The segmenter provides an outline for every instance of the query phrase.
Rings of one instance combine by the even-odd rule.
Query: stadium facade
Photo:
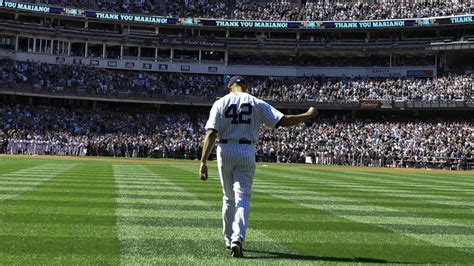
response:
[[[91,94],[83,90],[53,90],[47,86],[31,86],[4,80],[0,81],[0,99],[5,103],[66,105],[71,104],[91,107],[130,104],[134,108],[145,105],[170,111],[178,104],[183,109],[195,108],[201,112],[206,112],[214,100],[225,93],[225,81],[231,75],[242,75],[271,80],[317,77],[338,80],[363,78],[368,79],[435,80],[437,76],[462,75],[472,82],[474,51],[474,27],[473,14],[468,12],[449,16],[399,19],[349,21],[267,21],[226,19],[165,17],[139,14],[108,12],[78,8],[6,1],[0,1],[0,55],[2,60],[16,62],[29,61],[48,65],[90,67],[120,73],[143,73],[161,75],[179,73],[185,77],[217,77],[222,79],[221,85],[214,94],[188,93],[180,94],[163,92],[159,94],[135,93],[125,90],[114,93]],[[263,97],[279,108],[292,112],[314,105],[328,114],[342,115],[354,118],[370,116],[430,117],[437,116],[447,119],[455,117],[471,122],[474,112],[474,91],[468,89],[454,97],[434,97],[430,100],[400,96],[323,100],[319,98],[303,97],[299,100],[280,101],[277,97]]]

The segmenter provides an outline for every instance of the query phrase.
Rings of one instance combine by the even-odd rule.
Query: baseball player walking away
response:
[[[297,115],[285,115],[267,103],[247,93],[244,78],[240,76],[233,76],[228,83],[230,93],[215,102],[211,110],[209,119],[205,127],[207,131],[204,141],[200,169],[200,176],[203,181],[208,180],[208,170],[207,161],[218,135],[217,160],[218,170],[224,195],[222,212],[223,218],[223,230],[226,246],[231,252],[231,257],[243,257],[242,244],[245,240],[253,178],[256,169],[255,154],[255,145],[258,139],[260,128],[262,124],[273,128],[294,126],[318,115],[318,111],[312,106],[307,112]]]

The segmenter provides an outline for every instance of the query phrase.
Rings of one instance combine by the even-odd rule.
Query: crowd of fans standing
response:
[[[195,157],[196,151],[201,144],[202,129],[198,128],[196,123],[192,122],[189,115],[183,113],[171,114],[157,114],[153,112],[122,112],[108,109],[100,110],[94,110],[83,108],[36,107],[19,105],[12,106],[0,105],[0,143],[2,143],[2,152],[10,154],[88,156],[141,157],[147,157],[151,156],[177,158],[185,155]]]
[[[468,158],[473,158],[474,136],[474,126],[473,121],[388,121],[366,120],[362,119],[348,120],[341,118],[331,118],[312,123],[291,128],[283,128],[276,130],[265,129],[262,133],[257,153],[262,161],[285,162],[306,162],[309,158],[312,163],[361,166],[426,167],[449,163],[461,168]]]
[[[77,107],[64,108],[47,106],[37,107],[22,105],[0,105],[0,153],[40,155],[142,157],[196,159],[200,156],[206,118],[203,113],[195,112],[191,115],[185,113],[175,112],[161,114],[149,111],[127,111],[108,108],[94,110]],[[258,161],[271,162],[311,163],[345,165],[407,167],[427,167],[464,169],[467,162],[474,162],[473,150],[474,144],[474,120],[470,118],[458,121],[452,120],[415,121],[372,119],[359,119],[353,120],[343,116],[326,116],[315,121],[294,127],[276,129],[264,128],[261,133],[256,155]]]
[[[64,65],[54,65],[41,63],[0,60],[0,86],[5,88],[83,96],[137,97],[150,99],[168,96],[194,96],[214,99],[225,94],[225,89],[223,76],[190,74],[105,70],[88,66]],[[255,96],[276,102],[301,102],[309,100],[328,102],[344,102],[362,100],[408,100],[428,102],[433,101],[452,101],[457,99],[474,100],[474,75],[453,74],[444,77],[426,78],[349,78],[303,77],[295,78],[267,77],[263,78],[259,77],[250,78],[249,92]]]
[[[114,71],[87,66],[73,65],[55,65],[43,63],[0,60],[0,85],[6,87],[23,88],[55,93],[76,94],[88,96],[119,96],[126,97],[159,98],[166,95],[177,96],[191,96],[211,97],[216,96],[223,83],[223,76],[211,75],[198,75],[174,73],[160,73],[129,71]]]
[[[261,2],[253,1],[245,2],[237,5],[234,13],[236,19],[253,20],[271,20],[304,21],[308,20],[325,21],[362,20],[389,19],[421,18],[428,17],[445,16],[459,14],[468,13],[469,4],[468,1],[462,2],[454,2],[450,1],[442,2],[421,1],[417,2],[409,1],[381,1],[365,2],[359,1],[349,2],[345,1],[337,2],[325,3],[325,1],[308,1],[302,6],[283,0]]]
[[[446,1],[442,2],[434,1],[354,1],[350,2],[344,1],[334,1],[330,2],[310,0],[302,5],[285,0],[249,1],[236,1],[234,5],[230,6],[223,0],[182,0],[174,1],[168,0],[164,1],[152,0],[49,0],[45,1],[29,0],[16,0],[20,2],[29,2],[92,9],[97,8],[104,11],[157,15],[179,17],[194,17],[224,19],[261,20],[278,20],[289,21],[312,20],[322,21],[339,20],[361,20],[420,18],[464,14],[469,13],[470,1]]]
[[[431,78],[357,78],[339,78],[305,77],[293,79],[285,78],[259,79],[254,79],[252,84],[249,88],[252,95],[277,102],[301,102],[309,99],[313,99],[320,102],[344,102],[370,99],[373,100],[408,100],[428,102],[433,101],[451,101],[457,99],[474,100],[474,75],[449,75],[445,77]]]

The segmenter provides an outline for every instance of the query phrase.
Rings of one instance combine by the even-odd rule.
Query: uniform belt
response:
[[[249,140],[234,140],[222,139],[217,143],[222,144],[245,144],[250,145],[248,144],[253,144],[253,142]]]

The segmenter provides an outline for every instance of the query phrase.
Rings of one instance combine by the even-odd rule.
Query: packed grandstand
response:
[[[226,82],[232,74],[246,75],[249,93],[268,101],[288,114],[314,106],[320,108],[320,117],[303,125],[287,129],[263,129],[257,147],[256,160],[265,162],[315,163],[366,166],[471,169],[474,165],[474,23],[470,1],[289,1],[285,0],[255,1],[77,0],[23,1],[0,1],[0,153],[42,155],[138,157],[199,159],[205,123],[212,102],[226,94]],[[129,14],[143,14],[127,21]],[[257,20],[269,21],[258,25]]]
[[[465,169],[467,161],[473,157],[474,127],[472,119],[465,121],[461,119],[451,120],[444,120],[440,118],[410,120],[405,118],[351,119],[342,115],[330,115],[304,125],[288,129],[265,129],[261,134],[260,141],[257,146],[257,160],[265,162],[283,162],[304,163],[309,156],[314,163],[365,166],[381,166],[404,167],[408,166],[427,167],[444,167],[456,169]],[[89,110],[85,108],[79,108],[14,105],[2,105],[0,109],[2,115],[0,119],[3,127],[0,131],[1,152],[13,154],[88,156],[141,157],[196,159],[200,154],[204,132],[205,114],[192,117],[188,113],[175,112],[158,114],[154,112],[129,112],[106,109]]]
[[[324,1],[316,0],[302,1],[280,0],[258,1],[190,0],[173,1],[169,0],[92,0],[49,0],[45,1],[26,0],[17,2],[25,2],[91,9],[97,9],[108,12],[112,11],[116,12],[177,17],[185,18],[192,17],[251,20],[281,20],[290,21],[313,20],[355,20],[388,19],[419,18],[447,16],[469,13],[470,1],[376,1]]]

